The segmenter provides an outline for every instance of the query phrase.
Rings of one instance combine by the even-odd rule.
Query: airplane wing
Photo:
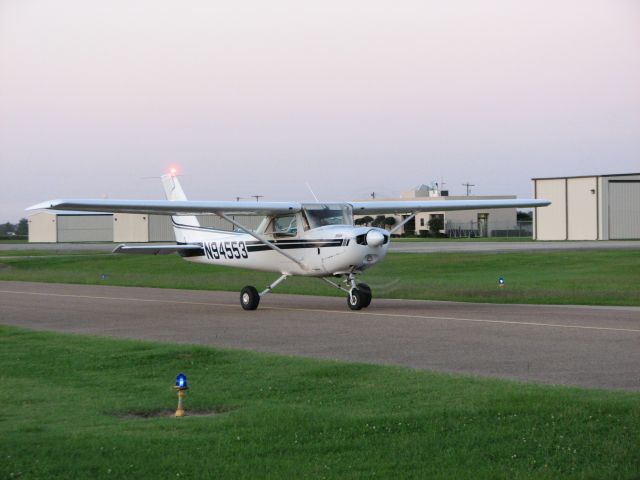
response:
[[[353,211],[355,215],[374,214],[390,214],[413,213],[435,211],[470,210],[478,210],[502,208],[520,208],[543,207],[549,205],[551,202],[547,200],[537,199],[496,199],[494,200],[444,200],[422,201],[381,201],[349,202],[353,207]]]
[[[255,202],[164,200],[123,200],[101,199],[63,199],[49,201],[31,206],[26,210],[48,209],[66,211],[75,211],[172,215],[217,214],[255,215],[275,215],[300,212],[303,206],[297,202]],[[415,213],[420,212],[437,211],[540,207],[549,205],[550,201],[537,199],[497,199],[493,200],[445,200],[423,201],[381,201],[349,202],[353,207],[354,213],[359,215],[370,214]]]
[[[203,248],[202,245],[196,244],[190,244],[182,245],[178,244],[162,245],[133,245],[119,244],[111,253],[139,254],[160,255],[171,254],[177,252],[187,256],[191,253],[197,253],[201,252]]]
[[[31,206],[27,210],[47,209],[69,211],[147,214],[176,215],[201,215],[221,213],[243,215],[274,215],[299,212],[302,208],[300,203],[294,202],[254,202],[244,201],[240,202],[226,201],[133,200],[91,199],[59,199],[45,202]]]

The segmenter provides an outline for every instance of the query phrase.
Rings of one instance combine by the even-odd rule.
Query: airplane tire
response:
[[[240,297],[240,301],[241,305],[244,310],[254,310],[258,307],[260,300],[260,296],[256,288],[252,286],[246,286],[241,290]]]
[[[363,304],[366,297],[360,290],[354,289],[347,297],[347,304],[351,310],[359,310],[363,308]]]
[[[366,284],[365,283],[361,283],[357,285],[357,289],[362,293],[364,297],[363,301],[362,308],[365,308],[369,306],[371,302],[372,298],[371,288]]]

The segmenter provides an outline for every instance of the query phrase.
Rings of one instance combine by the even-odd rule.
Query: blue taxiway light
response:
[[[180,373],[176,378],[176,387],[179,388],[187,388],[187,379],[185,374],[184,373]]]

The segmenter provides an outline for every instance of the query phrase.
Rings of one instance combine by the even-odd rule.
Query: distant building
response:
[[[170,216],[161,215],[117,214],[102,214],[98,213],[41,211],[28,216],[29,226],[29,243],[100,242],[114,242],[118,243],[129,242],[141,243],[150,242],[175,242]],[[233,225],[215,215],[204,215],[198,216],[201,226],[232,231]],[[242,223],[250,228],[256,228],[263,217],[249,216],[242,216]]]
[[[409,222],[394,233],[400,235],[414,233],[418,235],[422,235],[429,231],[429,221],[435,217],[442,217],[443,228],[441,232],[454,237],[465,237],[522,236],[526,236],[531,234],[530,224],[523,225],[517,221],[517,208],[506,208],[504,209],[489,209],[440,212],[436,211],[417,214],[414,221]],[[400,198],[376,198],[376,200],[404,201],[419,200],[431,201],[454,200],[479,200],[502,199],[515,199],[516,195],[498,196],[449,196],[447,191],[440,191],[437,187],[422,184],[402,193]],[[396,224],[401,222],[409,215],[392,215],[396,220]]]
[[[535,197],[552,201],[550,206],[537,209],[534,218],[534,238],[538,240],[589,240],[640,239],[640,173],[628,174],[537,178],[532,179]]]
[[[44,211],[29,215],[28,220],[29,226],[28,230],[30,243],[80,242],[108,242],[113,240],[113,234],[112,215],[95,213],[91,214],[70,212],[60,213]]]

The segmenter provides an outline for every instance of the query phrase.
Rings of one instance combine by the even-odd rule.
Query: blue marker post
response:
[[[183,404],[185,395],[185,391],[188,390],[187,379],[185,373],[180,373],[176,378],[176,383],[174,388],[178,391],[178,406],[174,416],[181,417],[185,416],[184,406]]]

